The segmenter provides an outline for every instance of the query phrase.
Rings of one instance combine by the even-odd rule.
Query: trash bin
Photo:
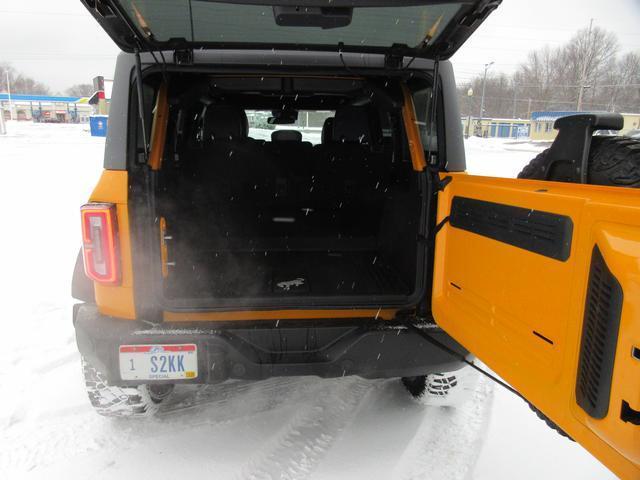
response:
[[[90,115],[90,126],[91,136],[102,137],[106,137],[107,131],[107,123],[108,115]]]

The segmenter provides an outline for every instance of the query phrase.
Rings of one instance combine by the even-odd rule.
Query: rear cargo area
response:
[[[176,154],[165,157],[158,179],[155,198],[156,219],[162,224],[163,271],[162,296],[168,304],[223,306],[227,304],[254,306],[308,306],[401,304],[416,291],[423,261],[418,242],[423,202],[419,175],[413,171],[397,112],[386,111],[373,104],[355,105],[351,102],[357,91],[338,92],[338,84],[330,95],[311,94],[300,104],[293,99],[303,96],[293,90],[284,101],[272,93],[222,95],[174,109],[168,129],[168,146]]]

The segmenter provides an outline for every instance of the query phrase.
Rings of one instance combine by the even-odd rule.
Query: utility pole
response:
[[[13,120],[13,105],[11,97],[11,93],[10,80],[9,70],[7,68],[6,72],[7,84],[7,88],[9,105],[10,115],[10,119]]]
[[[0,102],[0,135],[5,135],[6,133],[6,129],[4,121],[4,111],[2,106],[2,102]]]
[[[517,85],[514,81],[514,86],[513,84],[514,90],[513,107],[513,111],[512,118],[516,119],[517,109]]]
[[[587,67],[587,55],[584,56],[583,63],[579,87],[579,91],[576,109],[578,112],[582,110],[584,91],[588,86],[584,84],[586,83]],[[593,17],[590,22],[588,33],[587,48],[590,48],[591,43],[591,36],[593,24]]]
[[[484,73],[482,89],[481,101],[479,117],[480,121],[483,117],[484,111],[484,106],[485,94],[486,84],[487,72],[490,66],[494,64],[493,60],[492,62],[488,63],[484,65]]]
[[[484,75],[483,79],[482,90],[480,110],[478,122],[480,136],[482,136],[482,121],[484,113],[484,106],[485,94],[486,82],[487,72],[490,66],[494,64],[493,60],[492,62],[488,63],[484,65]]]

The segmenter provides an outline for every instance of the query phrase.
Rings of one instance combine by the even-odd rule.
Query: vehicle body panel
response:
[[[622,478],[637,478],[640,474],[640,429],[631,422],[621,419],[621,407],[624,401],[634,410],[640,410],[640,362],[630,354],[640,343],[640,192],[621,188],[451,174],[453,179],[439,196],[439,222],[451,215],[452,222],[443,227],[436,242],[433,300],[433,315],[439,325],[508,382],[541,411]],[[601,419],[593,418],[575,402],[590,265],[596,244],[608,268],[621,285],[624,298],[618,332],[604,332],[617,334],[617,345],[608,401],[608,413]],[[528,209],[532,218],[542,212],[571,219],[573,226],[568,238],[570,245],[569,256],[563,260],[529,250],[526,244],[516,245],[478,232],[480,224],[501,224],[502,218],[495,212],[473,217],[471,231],[455,226],[455,198],[469,198],[501,205]],[[542,225],[531,222],[513,221],[508,228],[528,230],[529,236],[545,236]]]

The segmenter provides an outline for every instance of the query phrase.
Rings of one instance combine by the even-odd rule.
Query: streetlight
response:
[[[471,126],[471,122],[472,118],[471,113],[471,97],[473,96],[474,92],[472,88],[470,87],[467,92],[468,101],[467,102],[468,117],[465,132],[465,138],[468,138],[470,134]]]
[[[484,65],[484,74],[482,88],[481,104],[479,117],[480,127],[481,128],[484,109],[485,90],[486,84],[487,72],[490,66],[491,66],[495,63],[493,61]]]

